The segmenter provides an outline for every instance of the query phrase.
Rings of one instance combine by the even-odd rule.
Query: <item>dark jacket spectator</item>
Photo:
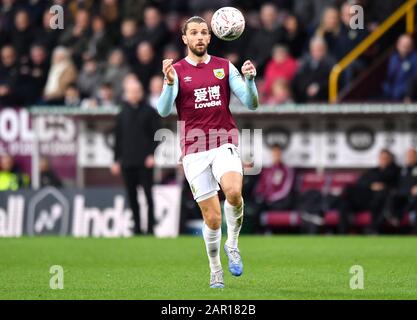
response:
[[[20,67],[20,74],[23,83],[25,95],[25,104],[34,104],[39,103],[42,97],[42,92],[47,80],[49,69],[49,65],[48,58],[46,50],[43,46],[39,45],[33,45],[30,50],[29,61],[25,64]]]
[[[31,26],[29,17],[28,13],[24,10],[19,10],[15,16],[14,23],[14,27],[11,35],[12,43],[16,50],[19,56],[19,60],[23,62],[27,62],[30,47],[33,41],[35,36],[33,27]]]
[[[122,173],[134,219],[134,234],[141,234],[140,221],[140,211],[138,203],[138,196],[137,187],[142,184],[147,201],[148,207],[148,224],[147,233],[153,234],[154,218],[154,205],[152,193],[154,157],[153,155],[158,144],[154,138],[156,131],[160,128],[159,117],[156,111],[151,107],[146,102],[142,85],[134,76],[129,76],[125,79],[124,86],[124,91],[125,101],[122,106],[122,110],[118,115],[116,121],[114,156],[115,162],[112,167],[112,173],[118,175]]]
[[[65,29],[60,38],[60,44],[71,49],[73,59],[76,66],[80,67],[82,63],[83,53],[87,52],[90,35],[90,13],[86,10],[82,9],[77,11],[75,18],[75,24]]]
[[[338,38],[340,34],[341,26],[340,18],[338,9],[334,7],[326,7],[323,12],[319,26],[316,29],[314,33],[314,37],[320,37],[324,39],[326,43],[328,53],[334,57],[335,57],[338,49]]]
[[[83,55],[84,59],[87,58],[95,58],[99,62],[104,61],[107,57],[112,45],[110,38],[107,33],[105,23],[103,18],[99,16],[94,16],[92,20],[92,33],[90,39],[88,43],[88,48],[87,52]]]
[[[288,15],[284,21],[283,26],[285,30],[284,41],[288,47],[291,55],[292,56],[297,59],[301,57],[305,49],[306,45],[307,34],[302,23],[300,19],[294,15]]]
[[[357,212],[365,210],[370,210],[372,214],[372,223],[369,232],[374,233],[380,232],[380,228],[384,220],[383,211],[390,193],[397,184],[400,172],[400,168],[395,164],[394,157],[390,151],[383,149],[379,155],[379,166],[366,171],[359,179],[356,184],[346,187],[341,197],[340,224],[340,233],[346,233],[350,224],[351,217]]]
[[[1,57],[0,66],[0,106],[10,105],[12,106],[16,106],[22,103],[23,98],[22,94],[23,90],[18,61],[16,51],[13,46],[7,45],[2,48],[0,53]]]
[[[147,42],[141,42],[137,48],[137,57],[132,69],[143,85],[147,92],[149,86],[150,80],[153,76],[159,72],[160,61],[156,59],[154,50],[151,44]]]
[[[168,42],[170,38],[169,32],[166,24],[162,17],[161,13],[157,7],[150,6],[145,9],[144,14],[144,25],[139,32],[139,38],[143,41],[148,41],[155,50],[155,54],[158,58],[162,56],[162,51],[164,47]]]
[[[313,38],[310,43],[310,53],[307,57],[303,59],[293,82],[293,87],[296,100],[301,103],[308,102],[322,102],[328,100],[328,81],[330,72],[334,64],[334,60],[329,56],[327,54],[327,49],[325,41],[321,38]]]
[[[405,165],[401,171],[397,186],[394,192],[390,195],[389,204],[390,213],[389,222],[394,226],[399,226],[403,218],[406,213],[413,213],[416,219],[417,209],[417,151],[414,149],[409,149],[406,154],[406,158]],[[414,227],[417,231],[417,220],[414,223]]]
[[[405,34],[400,37],[397,42],[397,51],[390,57],[386,79],[383,85],[384,94],[387,99],[395,101],[400,101],[404,99],[406,95],[407,87],[412,79],[417,76],[417,53],[414,49],[413,40],[409,35]]]
[[[137,46],[140,41],[140,38],[138,34],[137,25],[136,21],[133,19],[127,19],[122,22],[121,27],[121,38],[119,43],[119,47],[123,50],[124,55],[128,63],[131,65],[135,62],[136,50]]]
[[[52,18],[53,14],[48,9],[44,13],[41,27],[35,30],[34,42],[43,46],[47,49],[49,56],[58,43],[62,30],[58,28],[53,30],[50,26],[50,22]]]
[[[271,55],[273,46],[285,42],[285,32],[278,20],[279,17],[277,8],[271,4],[266,4],[261,7],[260,16],[262,25],[259,29],[254,31],[251,41],[248,46],[248,50],[247,54],[257,67],[258,76],[263,76],[264,69],[267,62]]]
[[[48,159],[44,158],[43,157],[40,161],[40,186],[43,187],[52,186],[57,188],[61,188],[63,186],[61,181],[55,173],[50,167],[50,165]]]
[[[99,15],[103,18],[106,26],[106,37],[110,42],[115,43],[117,42],[119,35],[120,26],[122,18],[121,15],[122,10],[121,7],[123,1],[115,0],[108,0],[106,1],[100,1]]]

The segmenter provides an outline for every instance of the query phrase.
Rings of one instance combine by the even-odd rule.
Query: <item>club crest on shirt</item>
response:
[[[219,68],[221,69],[213,69],[213,74],[214,72],[215,77],[221,80],[225,77],[225,73],[224,68]]]

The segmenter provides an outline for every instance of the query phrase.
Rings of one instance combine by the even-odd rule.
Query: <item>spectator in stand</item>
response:
[[[66,47],[71,48],[72,55],[75,65],[79,68],[82,63],[82,58],[84,53],[87,52],[90,35],[90,15],[88,11],[84,9],[79,9],[76,14],[74,25],[65,28],[60,38],[60,44]]]
[[[326,42],[328,53],[334,57],[335,57],[338,49],[337,46],[337,40],[339,36],[341,27],[339,12],[337,8],[333,7],[327,7],[323,12],[321,20],[319,25],[314,34],[315,37],[319,37],[323,38]]]
[[[355,11],[351,11],[352,4],[347,0],[342,6],[340,10],[341,21],[341,25],[340,30],[337,41],[337,47],[335,53],[335,59],[340,60],[357,46],[361,42],[368,36],[368,31],[365,29],[353,29],[350,27],[350,23]]]
[[[84,99],[81,104],[82,109],[83,108],[112,108],[116,106],[116,103],[114,97],[114,92],[112,87],[110,83],[104,83],[102,84],[101,84],[97,91],[97,92],[96,96]]]
[[[13,158],[9,154],[5,154],[0,157],[0,192],[5,191],[15,191],[22,188],[28,188],[30,185],[30,181],[29,176],[20,171],[14,162]]]
[[[3,47],[2,46],[0,54],[1,55],[0,72],[0,106],[10,105],[11,106],[16,106],[23,102],[22,91],[23,88],[22,85],[16,51],[14,47],[10,45],[7,45]]]
[[[295,59],[289,55],[287,47],[280,45],[276,45],[273,49],[272,55],[272,59],[267,63],[265,71],[264,82],[264,92],[267,98],[271,97],[272,93],[272,84],[278,79],[282,79],[290,83],[293,79],[297,70],[297,63]]]
[[[111,84],[114,93],[114,97],[116,101],[120,101],[122,97],[123,92],[123,88],[122,86],[123,80],[130,71],[129,67],[125,62],[125,57],[122,50],[116,49],[112,51],[104,68],[104,73],[102,78],[102,82]]]
[[[294,170],[282,162],[282,148],[276,144],[271,147],[272,165],[269,167],[263,169],[254,190],[254,197],[257,204],[255,224],[257,223],[256,231],[260,232],[260,225],[259,227],[261,213],[267,210],[292,210],[295,206],[295,195],[294,191],[295,179]]]
[[[321,38],[315,37],[310,42],[310,53],[307,57],[303,59],[294,79],[293,84],[293,88],[295,96],[297,102],[322,102],[328,100],[328,80],[330,72],[334,64],[333,60],[327,53],[327,47],[325,41]]]
[[[19,61],[22,63],[27,63],[29,54],[29,50],[32,43],[34,39],[34,28],[31,26],[29,16],[27,11],[23,10],[19,10],[16,14],[14,20],[14,28],[11,35],[12,43],[13,47],[15,48],[17,52],[19,57]]]
[[[337,0],[308,0],[310,1],[302,0],[294,0],[293,8],[294,12],[304,23],[307,28],[311,29],[317,26],[320,22],[321,17],[323,12],[326,7],[333,6],[337,5]]]
[[[135,62],[136,50],[137,46],[140,41],[140,37],[139,39],[137,24],[135,20],[130,18],[123,21],[121,27],[121,36],[122,36],[120,41],[119,46],[123,51],[124,55],[126,58],[128,63],[131,65]]]
[[[162,51],[165,45],[170,39],[170,35],[166,24],[159,9],[154,6],[150,6],[144,9],[144,25],[139,34],[141,41],[146,41],[150,43],[151,47],[155,50],[155,54],[159,60],[162,55]]]
[[[410,148],[406,153],[405,164],[401,171],[398,184],[393,194],[390,195],[389,202],[389,206],[391,217],[387,220],[394,226],[399,226],[405,214],[410,212],[414,217],[414,227],[417,232],[416,216],[417,212],[417,149]]]
[[[106,33],[106,37],[110,43],[116,42],[119,36],[120,25],[121,21],[121,10],[122,12],[121,4],[119,0],[105,0],[100,2],[99,15],[103,18],[105,26]]]
[[[339,232],[343,234],[347,232],[355,213],[361,211],[370,210],[372,214],[372,222],[370,228],[367,232],[373,234],[380,232],[380,228],[384,219],[383,211],[389,194],[397,184],[400,172],[400,168],[396,165],[393,154],[388,149],[382,149],[379,154],[378,167],[370,169],[363,174],[355,184],[346,187],[341,196],[341,202]]]
[[[84,59],[89,58],[95,58],[99,62],[103,62],[107,57],[111,47],[112,43],[108,35],[104,19],[100,16],[94,16],[92,19],[92,34],[88,43],[88,48],[87,52],[83,54]]]
[[[413,39],[409,34],[404,34],[398,38],[396,48],[396,52],[392,54],[389,61],[387,73],[383,88],[385,98],[394,101],[403,101],[406,96],[407,87],[414,77],[417,77],[417,53],[414,49]]]
[[[76,17],[77,13],[82,10],[90,11],[96,8],[94,2],[97,2],[94,0],[54,0],[54,4],[58,4],[66,7],[67,10],[70,16],[66,17],[70,20],[74,20],[74,16],[76,20]]]
[[[45,103],[50,104],[59,104],[63,103],[64,98],[67,87],[72,83],[76,81],[77,77],[77,71],[74,65],[71,60],[69,51],[64,47],[57,47],[54,51],[52,57],[52,64],[48,74],[46,85],[44,89],[43,99]]]
[[[290,85],[285,79],[277,79],[273,82],[271,90],[271,95],[267,97],[264,103],[266,104],[275,105],[279,105],[293,103],[293,99],[291,90]]]
[[[116,103],[114,95],[114,91],[112,86],[111,83],[102,83],[100,87],[97,94],[96,100],[99,107],[107,108],[110,107],[115,107]]]
[[[154,50],[152,46],[149,42],[143,41],[138,45],[137,50],[136,62],[133,66],[133,70],[143,85],[146,90],[149,88],[149,84],[150,80],[153,76],[159,72],[159,60],[156,59]]]
[[[88,98],[94,96],[99,85],[101,77],[97,62],[94,58],[87,58],[84,62],[82,69],[78,77],[77,84],[81,94],[82,98]]]
[[[35,30],[35,34],[34,43],[40,44],[46,48],[49,56],[50,54],[56,46],[58,42],[61,35],[61,29],[52,29],[50,26],[50,22],[53,17],[53,13],[48,9],[43,13],[42,26]]]
[[[274,44],[285,43],[285,32],[279,21],[279,13],[276,7],[272,4],[268,3],[262,5],[260,12],[261,27],[257,30],[256,29],[248,46],[248,50],[247,54],[255,64],[259,76],[263,76],[265,66],[270,57]]]
[[[39,0],[29,0],[31,1],[26,1],[25,7],[24,7],[30,15],[30,20],[34,26],[38,26],[42,24],[43,15],[46,9],[49,10],[49,9],[51,5],[47,2],[49,1]]]
[[[49,69],[49,63],[47,57],[47,52],[45,48],[41,45],[36,44],[31,47],[30,51],[30,55],[28,63],[21,66],[20,71],[20,76],[24,84],[25,100],[24,104],[32,104],[39,103],[42,97],[43,89],[46,83]]]
[[[65,91],[64,104],[64,106],[69,107],[80,107],[81,105],[81,96],[78,88],[76,84],[74,83],[70,83],[72,84],[69,84]]]
[[[0,2],[0,23],[5,31],[9,32],[12,30],[13,26],[13,21],[14,17],[19,5],[16,0],[4,0]]]
[[[40,160],[40,165],[39,163],[40,171],[40,186],[43,188],[49,186],[56,187],[54,188],[59,188],[63,187],[63,185],[61,181],[52,169],[51,169],[49,160],[47,158],[43,157]]]
[[[283,26],[285,30],[285,41],[284,41],[287,45],[289,49],[290,55],[297,59],[301,57],[304,51],[307,37],[307,34],[302,23],[299,18],[291,14],[286,17],[284,21]]]
[[[368,36],[368,32],[364,29],[352,29],[350,26],[350,22],[352,17],[355,13],[355,11],[351,11],[351,7],[354,5],[349,2],[345,2],[342,6],[340,12],[342,22],[339,34],[336,40],[336,48],[334,52],[334,57],[339,61],[357,46],[361,42]],[[351,84],[355,79],[358,74],[366,67],[366,62],[363,57],[359,57],[352,62],[341,75],[341,85]]]
[[[165,46],[163,53],[163,60],[168,59],[172,59],[173,61],[173,63],[175,63],[181,59],[180,51],[178,47],[172,44],[169,44]]]
[[[161,75],[156,75],[151,78],[149,88],[149,92],[148,101],[151,106],[156,109],[157,109],[157,103],[161,94],[163,88],[164,82],[164,77]]]
[[[143,19],[142,14],[143,16],[144,8],[146,7],[148,0],[124,0],[122,3],[122,9],[123,17],[135,19],[140,19],[137,21],[141,24],[143,23]],[[166,5],[167,5],[172,2],[170,0]]]

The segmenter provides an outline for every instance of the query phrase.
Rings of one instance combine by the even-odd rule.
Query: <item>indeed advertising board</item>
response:
[[[34,191],[28,190],[13,192],[1,192],[0,197],[0,237],[40,236],[47,235],[85,237],[129,237],[133,235],[133,218],[127,202],[123,189],[116,188],[58,189],[49,187]],[[179,232],[180,199],[181,191],[180,187],[174,186],[162,186],[155,186],[153,190],[155,207],[155,216],[156,224],[154,229],[156,237],[176,237]],[[146,227],[146,201],[141,189],[138,197],[141,210],[141,226]]]

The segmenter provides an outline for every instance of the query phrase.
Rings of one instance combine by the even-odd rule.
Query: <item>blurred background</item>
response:
[[[132,235],[132,220],[121,174],[111,169],[115,159],[115,130],[117,117],[125,100],[124,83],[128,77],[138,79],[143,86],[143,99],[154,109],[164,83],[161,71],[161,59],[181,60],[186,53],[181,37],[181,26],[191,15],[201,15],[209,24],[214,11],[223,6],[233,6],[241,10],[246,20],[246,29],[237,41],[224,42],[212,35],[209,54],[225,57],[239,68],[246,59],[252,60],[258,69],[257,83],[261,104],[256,112],[246,110],[237,99],[232,99],[231,107],[239,128],[262,129],[262,171],[256,175],[246,175],[243,192],[246,206],[243,233],[375,234],[388,233],[410,234],[417,232],[417,117],[417,53],[415,49],[415,0],[353,1],[329,0],[224,1],[178,0],[162,1],[134,0],[56,0],[1,0],[0,12],[0,236],[43,235],[50,234],[115,237]],[[156,148],[153,168],[156,235],[161,237],[200,233],[201,215],[182,172],[174,134],[168,137]],[[63,29],[50,27],[57,13],[49,10],[55,4],[63,9]],[[161,120],[160,127],[177,131],[176,113]],[[146,210],[145,196],[141,190],[138,197],[142,213]],[[249,153],[253,148],[253,140],[242,147]],[[142,214],[142,228],[146,226],[146,215]],[[253,163],[245,160],[245,167],[250,168]]]

